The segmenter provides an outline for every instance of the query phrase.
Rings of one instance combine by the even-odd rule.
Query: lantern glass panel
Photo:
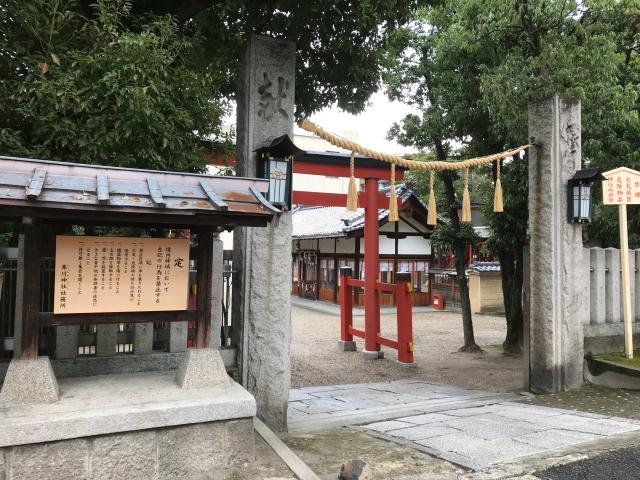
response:
[[[287,202],[287,177],[288,163],[283,159],[275,158],[267,161],[269,185],[269,201],[274,204],[283,204]]]
[[[580,188],[581,193],[580,198],[580,220],[590,221],[591,217],[591,185],[581,185]]]
[[[581,197],[580,193],[581,185],[574,185],[572,188],[573,195],[572,196],[573,209],[572,210],[572,216],[574,221],[579,221],[581,217],[580,213],[581,201]]]

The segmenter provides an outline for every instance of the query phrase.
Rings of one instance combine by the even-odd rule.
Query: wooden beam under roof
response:
[[[203,189],[209,199],[213,204],[216,208],[216,209],[224,211],[228,210],[228,205],[222,198],[211,186],[208,181],[202,180],[201,179],[200,184],[201,188]]]
[[[147,183],[152,201],[158,206],[163,208],[166,207],[166,202],[163,197],[158,181],[154,178],[148,177],[147,179]]]
[[[250,190],[262,206],[263,206],[268,210],[272,212],[277,214],[282,213],[282,211],[276,208],[269,202],[267,200],[255,187],[251,186],[250,185]]]
[[[40,195],[42,191],[47,173],[46,169],[38,167],[34,169],[34,173],[26,190],[26,195],[28,200],[37,200]]]

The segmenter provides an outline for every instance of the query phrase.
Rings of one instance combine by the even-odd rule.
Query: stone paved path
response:
[[[360,425],[370,434],[435,455],[451,462],[476,470],[484,470],[492,465],[530,455],[540,454],[622,433],[640,430],[640,421],[532,405],[522,402],[525,397],[513,394],[498,394],[414,380],[402,380],[390,382],[302,388],[290,391],[289,412],[289,427],[291,431],[317,431],[344,425]]]

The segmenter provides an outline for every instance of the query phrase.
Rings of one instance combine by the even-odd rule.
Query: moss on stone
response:
[[[625,353],[621,352],[617,352],[602,354],[595,355],[595,359],[602,360],[613,362],[619,364],[636,368],[640,368],[640,349],[634,351],[634,358],[630,359],[626,357]]]

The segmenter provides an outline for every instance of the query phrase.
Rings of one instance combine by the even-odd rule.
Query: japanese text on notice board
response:
[[[80,313],[186,310],[187,306],[189,265],[189,239],[67,236],[56,236],[54,314]]]

